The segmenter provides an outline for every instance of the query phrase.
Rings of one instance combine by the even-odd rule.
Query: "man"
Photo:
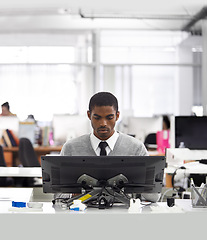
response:
[[[2,109],[2,114],[1,112],[0,116],[15,116],[17,115],[10,112],[10,107],[8,102],[6,102],[1,105]]]
[[[108,155],[113,156],[147,156],[148,153],[143,143],[137,139],[117,131],[114,129],[116,122],[119,118],[120,113],[118,110],[118,102],[115,96],[108,92],[99,92],[92,96],[89,103],[89,109],[87,112],[88,118],[90,119],[93,130],[93,133],[84,135],[67,141],[63,146],[61,151],[61,155],[82,156]],[[147,194],[147,199],[153,201],[157,201],[159,196],[155,195]]]
[[[84,135],[74,139],[70,140],[64,144],[63,149],[62,147],[61,155],[72,155],[87,156],[100,155],[101,150],[99,146],[100,142],[107,142],[106,151],[106,155],[116,155],[120,156],[135,155],[142,155],[140,156],[148,155],[147,151],[143,143],[142,144],[139,140],[125,134],[118,132],[114,129],[116,122],[119,119],[118,102],[115,96],[108,92],[99,92],[93,96],[90,100],[89,104],[88,117],[91,121],[91,124],[93,129],[93,133]]]

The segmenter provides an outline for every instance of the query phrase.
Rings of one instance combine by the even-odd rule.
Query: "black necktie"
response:
[[[106,153],[106,149],[104,149],[108,146],[107,142],[100,142],[99,144],[100,150],[101,148],[100,155],[101,156],[106,156],[107,154]]]

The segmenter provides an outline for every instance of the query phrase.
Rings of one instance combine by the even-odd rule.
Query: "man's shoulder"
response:
[[[78,137],[71,139],[66,142],[66,144],[70,144],[81,143],[87,141],[91,140],[90,139],[90,134],[84,134],[86,135],[82,135]]]
[[[84,155],[85,151],[87,151],[90,147],[90,134],[86,134],[81,136],[68,140],[63,146],[60,154],[63,155],[75,155],[79,154]]]
[[[139,155],[141,156],[148,155],[147,151],[143,143],[138,139],[129,135],[122,133],[119,132],[119,137],[116,144],[114,148],[114,152],[113,155]]]
[[[132,136],[129,135],[121,132],[119,132],[119,136],[120,140],[125,141],[132,142],[133,143],[137,143],[135,144],[140,143],[141,143],[141,141]]]

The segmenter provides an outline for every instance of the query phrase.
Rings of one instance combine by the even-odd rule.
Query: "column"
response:
[[[207,20],[202,20],[202,28],[203,46],[202,63],[202,101],[203,111],[203,115],[207,115]]]

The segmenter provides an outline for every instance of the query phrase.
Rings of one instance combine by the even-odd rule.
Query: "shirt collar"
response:
[[[115,144],[119,136],[119,134],[116,130],[113,135],[108,139],[106,141],[111,151],[113,151]],[[91,133],[90,138],[92,146],[95,152],[97,150],[99,143],[103,140],[101,140],[94,135],[94,133]]]

